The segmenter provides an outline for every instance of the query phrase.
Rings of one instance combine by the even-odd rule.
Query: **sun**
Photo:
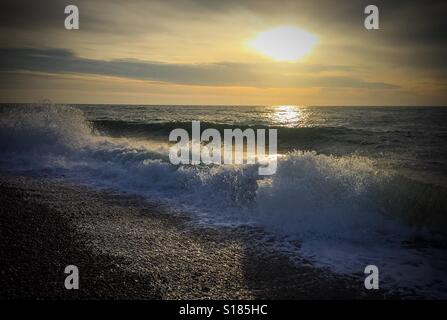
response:
[[[248,42],[249,46],[259,52],[277,61],[287,61],[292,62],[298,60],[310,52],[317,41],[316,37],[312,34],[299,28],[291,26],[281,26],[264,31]]]

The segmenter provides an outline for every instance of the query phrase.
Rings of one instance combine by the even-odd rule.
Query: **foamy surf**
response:
[[[417,237],[439,242],[431,233],[408,225],[403,218],[406,206],[392,206],[390,202],[405,203],[407,188],[401,186],[402,181],[393,171],[378,169],[374,161],[367,157],[355,155],[336,156],[321,154],[314,151],[292,151],[279,158],[277,173],[267,179],[258,175],[256,165],[208,166],[174,166],[168,162],[168,145],[159,140],[141,137],[112,137],[95,130],[79,109],[63,106],[42,105],[38,106],[18,106],[3,111],[0,122],[1,168],[9,170],[30,171],[34,173],[58,176],[64,175],[68,179],[102,188],[110,188],[164,201],[174,207],[195,214],[201,222],[217,225],[256,225],[277,236],[279,247],[287,247],[291,240],[298,240],[300,245],[288,249],[305,257],[316,265],[347,274],[362,274],[365,266],[371,264],[379,265],[384,285],[393,290],[410,290],[413,295],[446,297],[447,288],[444,273],[447,267],[443,249],[404,245]]]

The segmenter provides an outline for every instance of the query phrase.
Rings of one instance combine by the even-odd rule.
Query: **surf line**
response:
[[[194,165],[201,164],[252,164],[259,163],[258,171],[259,175],[271,175],[276,172],[277,164],[277,129],[268,129],[268,155],[266,152],[266,129],[258,129],[248,128],[243,131],[239,128],[231,129],[224,129],[223,140],[223,157],[222,154],[222,140],[221,133],[216,128],[207,128],[201,134],[200,121],[192,121],[191,136],[191,140],[187,130],[180,128],[172,130],[169,135],[169,142],[178,142],[170,148],[169,157],[172,164],[190,164]],[[246,150],[244,155],[244,146]]]

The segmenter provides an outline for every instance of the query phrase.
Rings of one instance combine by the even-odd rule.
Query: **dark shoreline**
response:
[[[264,232],[248,228],[222,228],[192,227],[191,219],[186,216],[169,213],[169,209],[155,203],[150,203],[134,196],[97,191],[84,187],[70,184],[59,179],[28,176],[2,172],[0,180],[0,245],[2,256],[0,263],[1,279],[0,299],[342,299],[395,298],[381,290],[373,292],[364,290],[361,279],[340,277],[328,271],[316,268],[306,262],[292,263],[288,257],[276,251],[272,242],[264,239]],[[80,290],[66,290],[64,286],[64,267],[70,264],[78,265],[80,273]]]

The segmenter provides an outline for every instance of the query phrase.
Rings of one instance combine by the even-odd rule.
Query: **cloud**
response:
[[[206,26],[222,17],[230,20],[235,18],[234,13],[245,13],[259,23],[265,22],[279,24],[289,21],[308,27],[314,31],[323,34],[331,34],[336,33],[353,37],[364,34],[363,22],[364,16],[363,9],[372,1],[366,0],[355,1],[349,0],[342,0],[335,2],[331,0],[224,0],[172,0],[168,1],[158,0],[128,0],[124,7],[121,0],[77,0],[76,4],[80,10],[82,28],[90,33],[135,36],[139,34],[168,33],[181,21],[197,22],[202,20]],[[374,38],[374,43],[415,47],[429,45],[439,47],[445,46],[446,20],[444,16],[447,9],[447,2],[440,0],[423,2],[415,0],[375,0],[374,4],[379,7],[382,32],[375,33],[375,37],[369,37],[369,41]],[[1,0],[0,5],[0,27],[21,30],[58,30],[63,26],[64,8],[67,2],[58,0],[41,0],[37,1],[21,0]]]
[[[363,98],[370,100],[372,96],[379,101],[393,98],[391,103],[399,103],[397,98],[402,97],[400,104],[413,103],[412,97],[405,99],[405,92],[423,92],[429,104],[435,99],[437,104],[445,104],[445,93],[447,64],[445,58],[447,51],[445,14],[447,2],[438,0],[426,2],[414,0],[401,1],[377,0],[373,2],[380,9],[380,31],[367,31],[363,26],[363,8],[372,2],[368,0],[341,0],[336,2],[328,0],[127,0],[124,6],[121,0],[76,0],[80,13],[80,30],[73,32],[64,29],[64,6],[70,2],[55,0],[1,0],[0,5],[0,69],[4,80],[22,70],[20,87],[26,92],[37,86],[38,80],[30,74],[47,74],[55,78],[74,79],[78,74],[76,86],[80,86],[87,76],[97,79],[114,79],[115,83],[142,82],[141,91],[147,86],[177,90],[180,85],[199,92],[209,86],[211,91],[247,90],[240,94],[241,101],[258,98],[262,90],[265,100],[273,91],[284,104],[289,100],[300,103],[302,94],[290,93],[298,90],[311,91],[320,99],[361,102]],[[245,46],[246,41],[261,31],[282,24],[296,25],[316,35],[319,41],[303,64],[272,63],[256,52],[248,50]],[[1,88],[11,88],[14,81],[2,81]],[[67,87],[74,90],[75,84],[66,82]]]
[[[130,60],[121,59],[109,61],[83,58],[76,56],[73,52],[63,49],[2,48],[0,48],[0,70],[9,72],[16,71],[29,71],[51,73],[58,73],[87,74],[120,77],[124,78],[190,85],[217,86],[287,87],[337,87],[383,89],[394,89],[398,86],[379,82],[370,82],[346,76],[330,76],[318,75],[319,72],[330,70],[349,70],[349,67],[337,66],[332,66],[293,64],[250,64],[228,63],[198,64],[178,64],[143,61],[134,59]]]

